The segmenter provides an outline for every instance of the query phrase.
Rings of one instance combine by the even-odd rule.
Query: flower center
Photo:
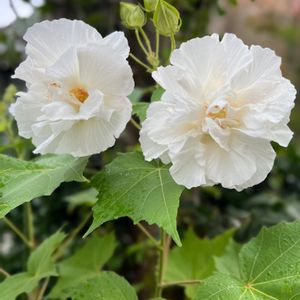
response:
[[[219,111],[213,112],[212,111],[208,112],[207,116],[210,118],[215,119],[222,119],[226,118],[227,113],[226,108],[222,108],[224,109],[220,109]]]
[[[87,99],[89,95],[87,91],[85,89],[76,87],[76,88],[71,89],[69,92],[69,93],[82,103]]]

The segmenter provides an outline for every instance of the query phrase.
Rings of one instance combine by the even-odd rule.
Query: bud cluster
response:
[[[156,29],[161,35],[166,36],[170,36],[174,34],[179,31],[181,24],[181,20],[180,15],[177,9],[165,0],[144,0],[144,6],[134,4],[125,2],[121,2],[120,7],[120,15],[122,23],[124,26],[130,29],[138,29],[143,27],[147,23],[147,18],[151,18]]]

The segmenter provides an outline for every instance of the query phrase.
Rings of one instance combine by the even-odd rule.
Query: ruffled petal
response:
[[[113,49],[118,52],[120,56],[122,56],[125,60],[129,55],[130,49],[128,43],[128,42],[123,32],[117,31],[110,34],[103,39],[103,42],[108,45]]]
[[[82,45],[86,45],[88,43],[92,43],[101,42],[102,38],[96,29],[83,22],[78,20],[58,19],[59,20],[48,21],[48,20],[35,24],[27,30],[24,36],[24,40],[27,41],[26,52],[29,57],[33,60],[38,67],[46,67],[51,65],[56,62],[59,57],[72,46],[78,47]]]
[[[118,52],[114,51],[107,45],[101,45],[101,48],[95,45],[91,45],[88,47],[78,49],[78,57],[81,83],[99,90],[104,94],[111,95],[129,95],[133,90],[134,84],[132,71],[127,61],[118,54]]]
[[[171,159],[172,165],[170,169],[170,173],[175,181],[175,182],[188,188],[200,186],[206,184],[205,171],[205,165],[204,146],[200,143],[199,139],[192,138],[187,140],[181,151],[177,153],[170,152],[169,154]]]
[[[238,136],[232,137],[230,151],[225,150],[212,140],[205,143],[205,159],[206,163],[205,170],[207,178],[214,182],[216,184],[220,183],[224,187],[233,189],[247,181],[254,175],[256,171],[255,154],[249,148],[249,144]],[[253,142],[253,140],[249,138],[248,142]]]
[[[269,141],[258,139],[249,144],[249,150],[255,156],[256,171],[249,180],[240,185],[236,186],[236,190],[240,191],[244,189],[255,185],[265,180],[267,176],[270,172],[273,166],[276,154],[271,145]]]
[[[49,99],[42,94],[43,88],[40,84],[34,85],[30,91],[26,93],[22,92],[18,93],[18,97],[16,103],[12,104],[10,108],[10,112],[15,118],[17,122],[18,129],[19,135],[25,138],[31,138],[33,134],[32,129],[33,124],[38,120],[42,113],[41,111],[44,105],[46,105],[49,103]]]
[[[233,77],[238,71],[244,68],[247,64],[251,63],[252,59],[251,53],[250,52],[248,46],[245,45],[242,40],[238,38],[235,34],[225,33],[222,39],[221,43],[225,49],[226,55],[227,64],[228,72],[229,77]]]
[[[207,36],[202,38],[195,38],[182,44],[179,49],[174,50],[171,56],[170,60],[173,65],[188,73],[190,73],[200,80],[202,87],[208,94],[223,86],[226,82],[228,78],[226,55],[222,45],[212,37]]]
[[[140,142],[143,153],[146,160],[149,161],[159,158],[163,158],[164,161],[168,161],[168,157],[167,152],[168,154],[168,149],[167,145],[161,145],[157,143],[150,139],[146,131],[142,128],[140,132],[139,142]]]

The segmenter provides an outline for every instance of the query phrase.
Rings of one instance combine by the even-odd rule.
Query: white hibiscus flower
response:
[[[79,157],[101,152],[114,145],[115,141],[124,129],[131,116],[131,104],[127,97],[132,92],[134,85],[132,71],[126,59],[130,53],[127,41],[123,33],[115,32],[104,38],[93,28],[81,21],[62,19],[51,21],[44,21],[34,25],[28,29],[24,37],[27,42],[26,49],[27,59],[16,69],[14,77],[26,81],[28,92],[19,92],[17,101],[11,108],[11,112],[16,119],[20,135],[26,138],[32,138],[32,142],[36,146],[35,153],[68,153]]]
[[[296,92],[294,87],[287,79],[283,78],[280,69],[281,60],[272,50],[258,46],[248,47],[233,34],[225,34],[221,42],[218,35],[214,35],[190,40],[172,53],[170,66],[159,68],[152,76],[165,90],[161,101],[150,104],[140,135],[140,140],[146,160],[161,158],[164,163],[171,162],[170,172],[176,182],[189,188],[204,185],[212,185],[220,183],[223,187],[241,190],[263,181],[273,166],[275,153],[269,141],[274,141],[283,146],[287,146],[293,135],[288,126],[290,112],[293,106]]]

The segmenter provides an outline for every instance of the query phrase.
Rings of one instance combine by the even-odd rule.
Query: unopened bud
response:
[[[144,7],[147,12],[151,12],[155,11],[155,10],[158,0],[144,0]]]
[[[144,26],[145,22],[145,16],[143,11],[140,6],[131,3],[121,2],[120,5],[120,14],[121,20],[124,26],[131,29],[135,29]]]
[[[178,11],[175,7],[163,0],[158,0],[155,10],[153,18],[154,25],[161,35],[169,36],[173,35],[177,32],[179,31],[181,24],[181,20],[180,15]]]

